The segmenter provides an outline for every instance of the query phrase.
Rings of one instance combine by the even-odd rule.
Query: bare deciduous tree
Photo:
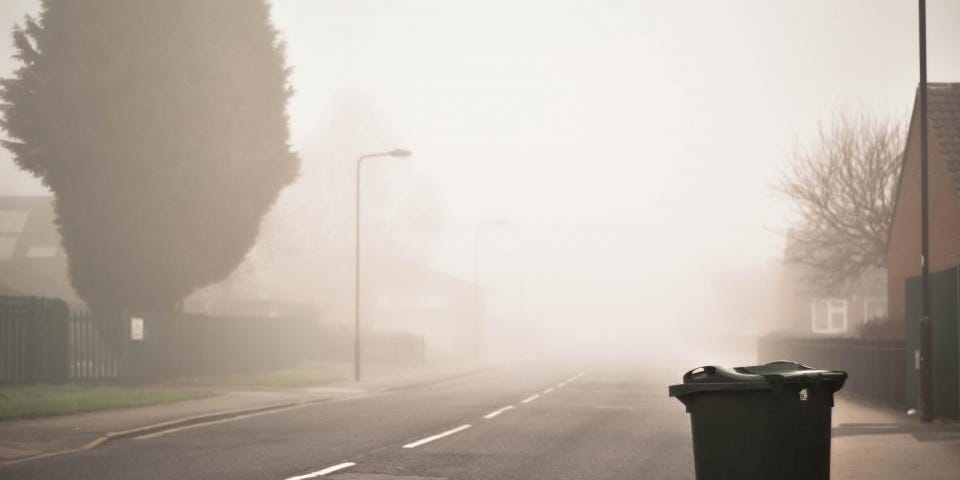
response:
[[[842,291],[857,283],[868,272],[885,268],[888,234],[893,218],[894,198],[904,147],[904,128],[900,122],[861,114],[857,115],[839,114],[829,128],[820,128],[818,141],[812,148],[795,150],[789,166],[776,188],[792,202],[799,214],[799,223],[791,231],[786,254],[786,260],[811,267],[813,284],[822,290]]]

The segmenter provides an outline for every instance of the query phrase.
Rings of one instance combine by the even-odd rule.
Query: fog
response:
[[[363,301],[373,327],[411,330],[450,350],[458,341],[426,324],[407,324],[389,311],[390,286],[415,281],[403,265],[422,264],[469,284],[478,268],[484,310],[481,329],[485,353],[578,353],[616,359],[628,354],[682,356],[687,365],[710,355],[703,345],[723,337],[738,350],[738,338],[759,335],[778,313],[777,266],[793,212],[773,188],[793,150],[814,140],[820,123],[850,108],[906,118],[918,79],[915,4],[891,0],[775,2],[761,1],[632,2],[628,1],[341,1],[273,0],[273,20],[285,41],[295,94],[289,106],[293,145],[302,158],[301,178],[281,195],[246,263],[225,283],[247,295],[313,304],[327,321],[346,325],[353,321],[354,168],[358,156],[400,148],[411,150],[410,158],[372,158],[363,165],[362,287],[383,295]],[[930,81],[960,80],[960,1],[929,1]],[[5,150],[0,153],[0,190],[4,195],[43,194],[38,182],[16,169]],[[37,8],[35,1],[5,0],[0,6],[0,24],[8,25]],[[10,41],[0,43],[3,76],[12,70]],[[197,294],[215,298],[220,284]],[[748,360],[752,352],[742,349],[735,358]]]

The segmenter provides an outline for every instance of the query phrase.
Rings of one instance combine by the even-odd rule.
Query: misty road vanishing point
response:
[[[469,479],[689,479],[694,477],[687,414],[664,394],[663,379],[645,378],[641,371],[615,371],[571,365],[567,368],[499,367],[422,386],[399,389],[343,401],[334,401],[276,413],[136,439],[119,440],[88,451],[0,467],[0,479],[71,479],[82,478],[139,480],[162,479],[300,480],[310,478],[403,480],[448,478]]]
[[[0,480],[721,480],[960,480],[960,0],[523,0],[0,0]]]

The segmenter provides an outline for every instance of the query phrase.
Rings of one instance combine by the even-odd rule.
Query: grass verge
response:
[[[160,404],[206,397],[213,393],[191,389],[160,389],[86,385],[39,385],[8,386],[0,387],[0,421],[17,419],[36,418]]]
[[[352,366],[348,364],[330,364],[319,363],[302,365],[291,369],[268,372],[241,374],[234,374],[211,377],[199,377],[174,380],[173,385],[207,387],[279,388],[302,388],[322,385],[345,380],[351,378],[352,372]]]

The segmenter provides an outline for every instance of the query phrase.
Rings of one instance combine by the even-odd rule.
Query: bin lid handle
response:
[[[693,369],[687,372],[683,376],[683,380],[685,381],[693,379],[697,377],[701,377],[714,374],[716,371],[716,366],[702,366]]]

